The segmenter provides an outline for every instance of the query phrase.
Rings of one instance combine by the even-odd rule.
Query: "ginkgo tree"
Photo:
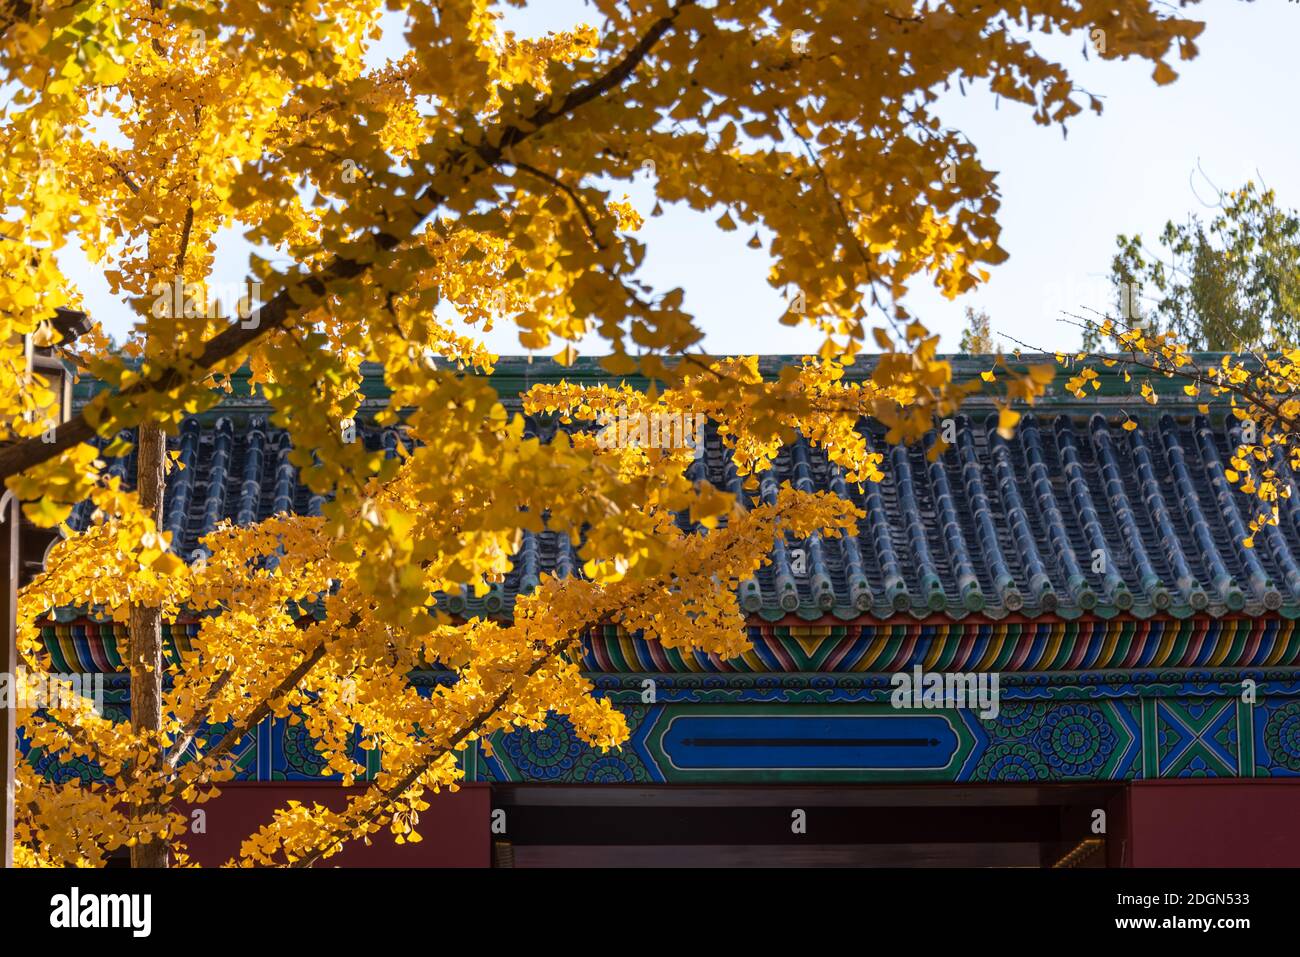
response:
[[[24,862],[94,864],[125,844],[141,866],[183,859],[184,822],[171,807],[211,797],[231,774],[233,745],[270,714],[304,721],[332,771],[358,778],[349,740],[379,754],[380,774],[341,811],[291,805],[243,843],[241,862],[312,864],[382,826],[412,840],[426,792],[455,785],[457,751],[499,729],[539,727],[549,711],[564,713],[590,744],[614,747],[627,732],[621,715],[592,693],[571,655],[587,626],[609,621],[667,643],[733,655],[746,641],[733,589],[760,565],[776,535],[853,532],[858,514],[849,501],[788,490],[763,505],[685,477],[688,450],[605,446],[579,426],[619,403],[706,413],[718,423],[743,475],[769,468],[780,445],[802,432],[859,483],[880,475],[856,427],[864,414],[886,423],[891,441],[915,441],[971,393],[937,355],[937,338],[901,304],[910,283],[930,281],[951,297],[975,287],[1006,254],[998,245],[998,188],[969,141],[940,120],[941,93],[973,84],[1025,106],[1032,121],[1051,127],[1101,104],[1034,45],[1040,34],[1071,34],[1102,59],[1145,57],[1158,84],[1175,79],[1170,59],[1194,57],[1200,25],[1151,0],[851,2],[592,0],[590,24],[528,40],[505,31],[490,0],[206,0],[0,3],[0,66],[6,81],[0,173],[0,474],[35,522],[61,524],[77,501],[95,502],[92,526],[60,545],[23,596],[21,646],[32,668],[42,664],[34,623],[57,606],[96,607],[132,626],[132,726],[84,713],[32,712],[24,731],[48,760],[96,762],[104,785],[22,772],[17,809]],[[212,408],[243,366],[291,435],[303,482],[329,500],[319,517],[281,515],[259,525],[213,531],[202,563],[185,564],[159,526],[165,441],[186,415]],[[644,283],[639,223],[673,203],[708,213],[722,231],[745,229],[772,257],[770,281],[791,303],[780,321],[821,331],[821,352],[769,382],[752,360],[710,360],[682,292]],[[521,346],[570,360],[586,336],[600,340],[611,380],[635,372],[657,383],[652,391],[548,389],[526,396],[528,408],[576,423],[545,444],[527,435],[482,377],[494,360],[475,335],[498,322],[517,326]],[[507,572],[521,532],[549,528],[579,542],[582,576],[544,580],[505,621],[453,620],[438,608],[438,593],[487,589]],[[77,249],[139,317],[120,352],[99,331],[62,345],[48,320],[60,305],[95,309],[61,267],[68,249]],[[69,422],[47,432],[55,396],[22,365],[28,336],[105,385]],[[413,449],[391,460],[352,440],[363,362],[379,363],[389,393],[375,423],[404,429]],[[159,622],[183,612],[201,616],[195,654],[179,664],[160,659]],[[1050,372],[1002,368],[994,386],[1009,429],[1013,402],[1041,395]],[[104,458],[127,451],[121,430],[136,429],[138,490],[107,476]],[[252,248],[246,277],[215,276],[218,247],[232,235]],[[436,662],[456,679],[422,696],[404,678],[411,668]],[[847,384],[843,368],[869,347],[882,351],[869,382]],[[647,210],[617,198],[632,177],[649,175],[656,202]],[[247,292],[215,304],[209,290],[238,284]],[[301,608],[323,601],[325,617],[305,621]]]
[[[1209,356],[1197,353],[1179,332],[1107,316],[1082,321],[1085,334],[1103,350],[1056,354],[1057,362],[1072,373],[1063,386],[1080,399],[1099,387],[1098,367],[1120,367],[1124,379],[1147,406],[1159,407],[1162,383],[1170,383],[1181,395],[1195,400],[1198,415],[1209,417],[1212,402],[1227,408],[1225,423],[1231,450],[1224,463],[1211,465],[1212,484],[1235,487],[1254,510],[1244,522],[1235,509],[1228,512],[1230,528],[1248,550],[1262,543],[1284,569],[1291,561],[1278,527],[1283,519],[1300,522],[1300,507],[1293,495],[1300,469],[1300,349],[1284,346],[1273,349],[1242,349]],[[1122,426],[1131,432],[1138,424],[1131,417]],[[1250,571],[1263,573],[1252,558]]]

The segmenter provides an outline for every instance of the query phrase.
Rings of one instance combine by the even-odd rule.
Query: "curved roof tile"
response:
[[[1029,415],[1011,440],[998,436],[995,421],[957,417],[955,441],[932,463],[920,447],[887,449],[884,481],[853,488],[825,454],[802,439],[781,454],[772,473],[760,475],[755,497],[746,491],[714,427],[705,429],[703,453],[691,467],[692,477],[711,481],[747,505],[772,500],[782,482],[848,497],[864,511],[856,536],[835,542],[818,537],[774,543],[773,562],[740,587],[743,608],[762,619],[911,619],[943,614],[955,620],[972,615],[1074,618],[1084,614],[1187,617],[1197,611],[1300,614],[1300,502],[1283,499],[1281,523],[1263,529],[1253,550],[1241,545],[1253,505],[1225,479],[1223,463],[1234,446],[1235,422],[1164,414],[1126,432],[1100,415],[1059,415],[1049,427]],[[192,559],[201,553],[198,539],[220,521],[250,522],[282,511],[317,512],[323,500],[302,486],[288,456],[288,436],[259,415],[233,414],[216,419],[188,419],[170,445],[187,467],[169,473],[164,515],[179,554]],[[508,613],[517,593],[535,588],[542,575],[581,576],[578,543],[553,531],[523,533],[513,572],[480,599],[469,592],[447,597],[448,608],[465,615]],[[391,428],[360,427],[359,436],[372,449],[394,455],[410,441]],[[134,470],[129,459],[110,462],[108,472],[129,479]],[[527,433],[552,437],[554,422],[530,421]],[[88,507],[78,506],[70,523],[83,529],[91,518]],[[864,424],[869,443],[884,449],[882,433]]]

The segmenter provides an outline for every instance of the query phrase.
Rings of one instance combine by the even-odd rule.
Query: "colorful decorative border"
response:
[[[1300,665],[1300,628],[1295,620],[1273,617],[999,622],[982,624],[953,622],[807,626],[751,625],[748,633],[754,648],[737,659],[723,660],[715,655],[672,648],[628,634],[612,626],[598,628],[584,639],[582,659],[586,671],[597,673],[894,673],[920,665],[928,671],[998,672],[1003,673],[1150,669],[1157,668],[1287,667]],[[41,631],[57,672],[122,672],[127,643],[126,624],[81,620],[47,623]],[[167,650],[174,660],[190,655],[199,623],[183,622],[165,626]]]
[[[567,720],[553,715],[544,731],[493,735],[491,758],[478,749],[465,760],[469,779],[496,782],[610,783],[770,783],[1069,782],[1188,777],[1237,777],[1300,776],[1300,681],[1261,687],[1257,703],[1221,696],[1087,699],[1068,698],[1005,700],[996,718],[982,718],[970,709],[894,710],[870,693],[855,700],[841,689],[825,691],[774,689],[762,700],[732,696],[737,692],[700,692],[692,696],[712,703],[670,701],[653,705],[621,705],[633,732],[627,746],[601,753],[580,742]],[[948,729],[932,734],[919,720]]]
[[[52,671],[66,673],[125,673],[128,644],[128,626],[124,623],[80,618],[69,622],[45,622],[41,628],[41,636],[51,657]],[[173,663],[193,653],[193,641],[199,630],[199,622],[163,622],[164,652]]]
[[[631,739],[617,751],[599,752],[581,743],[566,720],[553,715],[545,730],[493,735],[490,756],[479,743],[460,756],[468,780],[586,782],[767,782],[1074,781],[1197,776],[1300,776],[1300,635],[1289,620],[1274,617],[1145,621],[753,627],[754,651],[727,663],[706,655],[687,655],[603,628],[587,641],[583,658],[597,691],[627,715]],[[122,663],[126,637],[117,625],[80,621],[47,625],[43,633],[57,671],[105,671],[109,712],[125,719],[129,697]],[[893,709],[891,675],[917,665],[930,672],[998,673],[1000,712],[982,717],[972,709]],[[236,749],[242,780],[331,780],[299,724],[267,720]],[[190,652],[197,624],[168,628],[168,652],[181,660]],[[453,679],[444,671],[412,673],[413,684],[428,688]],[[49,769],[55,776],[97,777],[97,768],[82,765]],[[364,754],[369,777],[379,772],[379,754]]]
[[[1097,781],[1139,778],[1300,776],[1300,670],[1248,673],[1148,673],[1136,684],[1116,675],[1035,675],[1002,688],[999,714],[985,719],[971,709],[893,709],[887,675],[682,676],[608,677],[601,690],[627,717],[631,734],[624,747],[604,753],[582,744],[566,719],[553,715],[543,731],[492,735],[490,757],[479,744],[460,756],[468,780],[504,782],[622,783],[889,782]],[[274,781],[333,780],[299,726],[277,718],[264,723],[235,747],[239,780]],[[129,692],[124,675],[106,678],[106,712],[120,721],[128,717]],[[92,764],[53,765],[37,750],[28,759],[58,779],[102,777]],[[378,753],[358,751],[372,777],[380,770]],[[442,674],[414,675],[417,684],[438,684]],[[654,681],[654,703],[645,702],[644,680]],[[1253,700],[1242,693],[1245,678],[1255,682]]]
[[[952,622],[808,626],[758,625],[748,628],[753,649],[738,658],[724,661],[715,655],[671,649],[607,626],[585,640],[583,662],[588,671],[613,673],[670,672],[898,672],[919,664],[928,671],[1003,672],[1190,667],[1264,667],[1300,665],[1300,632],[1295,621],[1274,616],[1267,618],[1220,618],[998,622],[982,624]]]

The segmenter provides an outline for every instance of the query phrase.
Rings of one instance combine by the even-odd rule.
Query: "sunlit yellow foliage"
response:
[[[1117,349],[1110,360],[1142,373],[1148,379],[1140,384],[1140,394],[1148,404],[1157,405],[1160,396],[1151,383],[1165,378],[1182,382],[1182,393],[1193,398],[1215,398],[1224,403],[1231,418],[1236,420],[1240,438],[1222,471],[1223,477],[1257,502],[1257,510],[1248,523],[1248,533],[1241,541],[1250,549],[1262,528],[1279,524],[1281,500],[1290,497],[1300,462],[1300,349],[1288,348],[1267,352],[1262,350],[1223,355],[1218,362],[1204,362],[1171,332],[1159,332],[1107,319],[1094,325],[1099,338]],[[1203,401],[1196,406],[1199,414],[1208,415],[1212,407]]]
[[[1046,386],[1052,370],[997,365],[993,383],[955,383],[934,335],[901,304],[910,283],[930,282],[951,297],[973,288],[1007,254],[998,244],[998,187],[970,142],[935,113],[942,89],[980,83],[1048,126],[1100,105],[1034,46],[1040,34],[1106,37],[1102,58],[1147,58],[1160,84],[1175,76],[1166,59],[1193,56],[1200,25],[1151,0],[816,3],[592,0],[590,24],[532,39],[506,34],[490,0],[85,1],[0,5],[0,70],[13,95],[0,108],[0,474],[36,522],[54,526],[89,495],[100,515],[90,530],[56,549],[48,572],[23,594],[24,654],[39,666],[33,621],[59,605],[94,606],[121,620],[128,605],[205,611],[195,657],[174,673],[163,729],[137,735],[92,716],[30,718],[26,732],[53,755],[98,760],[112,780],[100,790],[21,777],[19,815],[23,862],[94,864],[123,843],[182,839],[184,822],[164,810],[130,825],[128,811],[209,796],[230,774],[232,739],[269,714],[301,716],[333,771],[358,774],[344,742],[355,727],[382,758],[383,774],[345,813],[293,805],[243,845],[242,863],[312,862],[382,825],[413,841],[424,792],[456,783],[455,751],[495,729],[539,726],[548,710],[564,713],[593,745],[615,746],[626,732],[621,716],[590,692],[571,655],[584,627],[611,620],[667,642],[733,655],[744,647],[733,584],[750,576],[780,532],[835,534],[856,521],[851,505],[785,489],[777,502],[742,510],[733,494],[685,478],[683,450],[607,449],[583,433],[540,444],[479,376],[496,361],[475,334],[503,322],[517,329],[520,345],[571,360],[586,335],[601,340],[606,372],[656,381],[653,391],[536,389],[526,402],[589,422],[616,404],[708,415],[746,475],[767,468],[780,444],[802,433],[859,483],[878,479],[880,462],[855,429],[862,414],[883,422],[891,442],[916,442],[975,390],[994,384],[1004,430]],[[214,531],[203,566],[184,567],[152,520],[110,480],[92,440],[146,422],[174,432],[185,415],[212,408],[244,365],[292,436],[303,481],[330,500],[319,518],[278,517],[258,527]],[[781,323],[812,325],[825,339],[817,355],[765,382],[753,359],[710,360],[682,289],[654,289],[640,278],[643,219],[676,202],[706,214],[720,231],[741,230],[771,256],[770,282],[791,304]],[[522,532],[549,528],[578,541],[585,578],[545,579],[509,622],[452,620],[434,610],[433,592],[486,591],[506,573]],[[54,343],[53,309],[87,304],[60,264],[78,249],[139,318],[119,351],[97,329],[73,345]],[[25,375],[25,344],[49,345],[108,387],[44,443],[55,397],[45,380]],[[361,414],[362,364],[377,363],[389,393],[365,414],[405,429],[416,448],[393,460],[348,440],[343,423]],[[408,669],[434,660],[460,679],[423,699],[403,680]],[[221,245],[234,235],[254,245],[246,275],[218,275]],[[846,383],[843,370],[870,348],[881,352],[867,383]],[[635,209],[623,189],[635,176],[650,180],[656,204]],[[672,516],[685,510],[709,534],[681,535]],[[323,621],[298,613],[323,600]]]

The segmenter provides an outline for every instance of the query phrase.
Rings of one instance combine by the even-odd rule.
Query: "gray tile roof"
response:
[[[1295,497],[1283,501],[1280,525],[1259,533],[1253,550],[1242,546],[1252,502],[1228,484],[1223,469],[1233,444],[1236,423],[1173,411],[1145,416],[1134,432],[1119,428],[1120,417],[1071,413],[1026,416],[1013,440],[997,436],[993,415],[958,416],[956,443],[934,464],[920,447],[888,447],[870,422],[862,426],[870,442],[885,455],[885,481],[853,489],[822,452],[802,441],[782,451],[774,471],[761,475],[755,499],[769,500],[783,481],[852,498],[866,513],[854,538],[776,542],[772,563],[739,590],[743,607],[764,619],[842,620],[903,617],[1105,616],[1279,611],[1290,618],[1300,613],[1300,504]],[[280,512],[317,513],[323,500],[298,483],[287,434],[247,410],[187,421],[171,444],[188,467],[169,476],[164,519],[182,556],[197,556],[200,538],[225,518],[242,524]],[[444,597],[448,608],[458,614],[507,614],[516,594],[534,588],[541,574],[579,575],[575,543],[550,531],[525,535],[511,574],[483,600],[460,594]],[[705,457],[691,467],[694,475],[751,501],[714,429],[707,429]],[[368,447],[395,453],[399,431],[363,426],[358,434]],[[111,462],[109,472],[131,480],[135,465],[130,458]],[[556,424],[530,419],[529,430],[549,439]],[[88,504],[75,509],[71,524],[82,528],[90,518]]]

